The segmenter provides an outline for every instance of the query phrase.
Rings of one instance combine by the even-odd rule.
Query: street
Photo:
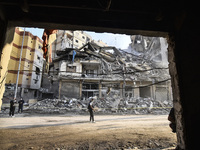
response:
[[[0,118],[0,137],[1,139],[0,144],[1,150],[25,150],[29,149],[42,150],[77,149],[158,149],[171,148],[176,146],[176,134],[172,133],[169,127],[169,122],[167,119],[167,115],[94,115],[96,123],[89,123],[89,115],[36,115],[32,116],[20,114],[17,114],[15,118],[5,117]]]

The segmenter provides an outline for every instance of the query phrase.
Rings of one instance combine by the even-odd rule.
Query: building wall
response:
[[[76,81],[65,81],[61,80],[60,83],[60,85],[59,89],[60,87],[60,92],[58,93],[60,93],[59,97],[62,98],[64,96],[71,98],[80,98],[80,83]]]
[[[151,95],[151,87],[143,87],[145,88],[141,88],[139,89],[140,93],[140,97],[147,98],[147,97],[151,97],[154,95]]]
[[[40,89],[41,79],[42,76],[40,74],[37,84],[36,83],[32,81],[35,79],[36,69],[36,65],[42,72],[43,62],[43,52],[41,48],[42,48],[42,40],[28,32],[25,32],[25,34],[23,48],[21,60],[21,64],[19,77],[18,86],[25,88]],[[8,66],[8,74],[6,78],[6,82],[7,84],[12,83],[16,83],[17,77],[18,68],[20,57],[21,48],[22,44],[23,36],[24,31],[23,30],[19,28],[15,28],[14,39],[12,45],[12,49]],[[38,61],[38,56],[40,59],[40,61]]]
[[[82,71],[82,64],[77,62],[78,63],[74,63],[72,64],[66,61],[62,61],[60,65],[60,71],[59,76],[64,76],[71,75],[75,77],[75,76],[79,76],[79,78],[82,74],[81,75]]]
[[[8,73],[7,71],[10,55],[12,50],[12,46],[14,34],[14,28],[8,28],[6,34],[5,44],[2,50],[1,56],[0,67],[0,79],[1,83],[0,90],[0,109],[1,111],[2,100],[5,89],[6,77]]]
[[[100,46],[107,46],[107,44],[100,40],[97,41],[93,40],[91,36],[83,31],[78,31],[62,30],[58,30],[56,34],[56,39],[52,44],[52,58],[56,58],[57,57],[56,52],[58,50],[64,50],[66,48],[81,48],[81,47],[89,42],[95,43],[96,44]]]
[[[91,42],[91,38],[92,40],[91,36],[90,36],[82,31],[74,31],[73,36],[74,34],[73,43],[73,48],[79,48],[86,44],[87,42]]]

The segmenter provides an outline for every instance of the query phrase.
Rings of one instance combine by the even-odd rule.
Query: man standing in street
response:
[[[10,109],[9,116],[14,117],[15,109],[16,102],[17,104],[15,97],[13,101],[12,99],[10,102]]]
[[[23,111],[23,107],[24,101],[22,97],[18,102],[19,104],[18,108],[18,112],[19,114],[21,110],[21,114]]]
[[[88,105],[88,109],[90,114],[90,122],[95,123],[94,119],[94,115],[93,111],[94,111],[93,105],[94,99],[92,97]]]

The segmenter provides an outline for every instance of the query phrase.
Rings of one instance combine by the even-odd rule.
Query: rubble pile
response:
[[[172,102],[167,101],[156,101],[150,98],[128,98],[124,99],[117,96],[112,96],[114,97],[108,97],[99,99],[95,99],[94,104],[95,109],[97,114],[168,114],[170,109],[172,106]],[[72,98],[68,98],[64,97],[63,99],[46,99],[39,101],[28,108],[26,111],[30,112],[41,113],[47,113],[51,114],[58,113],[62,114],[67,113],[83,114],[88,112],[87,108],[89,100],[90,99],[84,100],[83,100]]]
[[[59,113],[74,112],[78,112],[82,110],[82,108],[86,108],[86,104],[84,104],[84,102],[74,98],[70,99],[64,98],[66,99],[46,99],[39,101],[28,108],[27,110],[32,112],[45,113],[51,113],[49,114],[55,113]]]

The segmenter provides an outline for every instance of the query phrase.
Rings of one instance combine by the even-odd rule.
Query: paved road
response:
[[[176,146],[176,135],[172,133],[169,127],[169,122],[167,119],[167,115],[95,115],[95,119],[96,123],[89,123],[89,115],[44,115],[32,116],[24,114],[16,114],[16,117],[13,118],[6,116],[0,118],[0,145],[1,149],[5,150],[9,149],[12,150],[35,149],[49,149],[53,150],[58,149],[117,149],[124,149],[128,148],[137,149],[137,148],[144,149],[148,149],[150,148],[155,149],[159,148],[160,149],[172,147]]]
[[[31,116],[27,116],[22,114],[18,114],[14,116],[16,117],[4,117],[0,118],[0,128],[28,128],[33,127],[52,126],[68,125],[77,124],[84,124],[89,122],[89,116],[85,115],[56,115],[58,116],[52,115],[47,115]],[[137,124],[143,121],[146,121],[144,122],[148,123],[152,121],[156,121],[159,125],[159,123],[167,125],[169,124],[168,120],[166,118],[168,117],[165,115],[96,115],[95,118],[96,123],[111,121],[121,121],[125,123],[127,122],[125,121],[134,121],[136,125]]]

